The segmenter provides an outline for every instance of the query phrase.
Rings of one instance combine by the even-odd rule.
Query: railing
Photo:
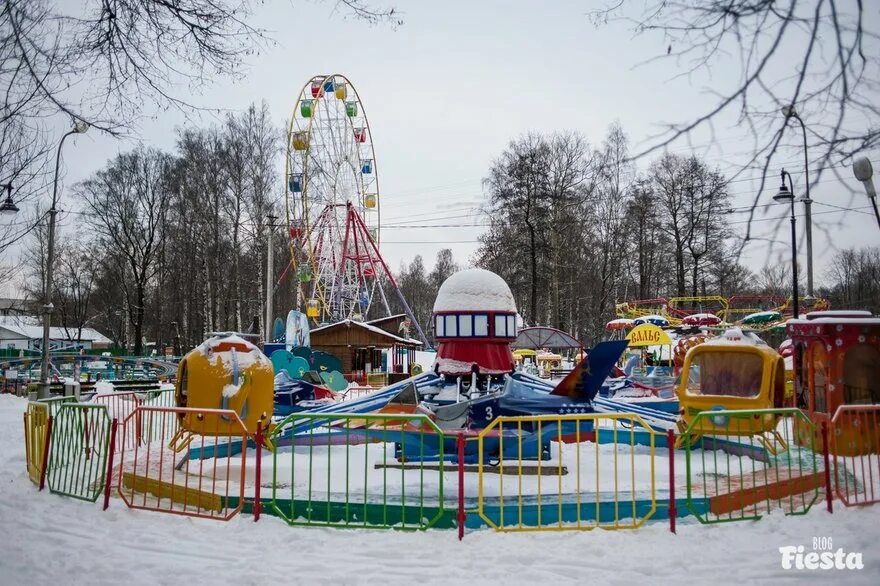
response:
[[[110,419],[105,406],[101,405],[77,403],[63,403],[54,416],[50,440],[49,460],[46,474],[50,491],[53,493],[94,502],[105,489],[108,460],[112,462],[112,434],[115,430],[115,422]]]
[[[268,435],[267,444],[273,447],[269,511],[291,525],[360,528],[428,529],[486,525],[499,531],[543,531],[638,528],[650,520],[669,518],[672,531],[677,509],[696,516],[702,524],[757,519],[768,513],[805,514],[820,498],[823,486],[830,511],[832,494],[847,506],[880,503],[880,405],[843,406],[820,428],[798,409],[716,410],[696,413],[678,440],[683,449],[658,452],[657,445],[674,445],[674,434],[661,436],[636,414],[616,413],[499,417],[474,436],[447,434],[424,414],[401,413],[345,414],[299,413],[288,416]],[[262,430],[251,436],[235,411],[179,408],[160,404],[174,401],[173,392],[155,391],[150,394],[118,393],[84,404],[61,398],[29,403],[24,417],[25,451],[28,477],[41,487],[45,479],[53,493],[95,502],[103,490],[107,508],[111,482],[128,507],[228,521],[252,501],[255,518],[260,516],[260,476],[268,477],[261,454]],[[458,463],[458,509],[444,499],[445,473],[451,471],[450,460]],[[477,500],[465,502],[465,473],[476,474]],[[675,504],[678,484],[686,486],[686,498]]]
[[[383,387],[375,386],[350,385],[346,390],[342,392],[342,401],[348,401],[358,399],[372,394],[380,390]]]
[[[656,513],[655,435],[637,414],[611,414],[547,415],[519,417],[498,417],[478,435],[478,516],[489,526],[500,531],[543,531],[638,528]]]
[[[92,399],[93,403],[106,406],[110,417],[121,422],[127,420],[132,413],[140,406],[160,407],[174,407],[174,389],[155,389],[142,391],[126,391],[97,395]],[[143,441],[169,440],[177,430],[174,424],[176,419],[173,413],[167,412],[163,416],[167,421],[160,421],[154,417],[150,425],[143,425],[139,418],[134,418],[131,424],[126,426],[117,436],[115,448],[120,451],[124,440],[129,449]],[[161,432],[168,434],[163,436]]]
[[[93,399],[94,405],[104,405],[110,418],[119,421],[125,421],[135,410],[141,404],[141,400],[137,393],[131,392],[115,392],[111,394],[101,395],[96,395]],[[124,440],[127,439],[127,443],[130,447],[141,438],[141,432],[140,425],[132,425],[122,430],[122,433],[117,433],[115,446],[117,450],[121,451],[121,447]]]
[[[51,432],[52,418],[49,414],[48,406],[44,403],[30,402],[24,415],[25,448],[27,472],[31,481],[43,488],[47,463],[49,440]]]
[[[788,515],[805,514],[820,498],[819,489],[825,485],[824,463],[821,452],[817,452],[813,424],[801,410],[789,409],[723,410],[704,411],[696,414],[681,439],[686,452],[687,494],[687,508],[702,523],[760,519],[765,514],[778,509]],[[800,435],[808,445],[799,445],[795,440],[795,427],[808,431]]]
[[[837,497],[845,506],[864,505],[880,502],[880,405],[841,405],[833,416],[830,427],[831,445],[831,455],[835,469],[834,480],[834,490]]]
[[[155,511],[210,519],[229,520],[241,510],[244,500],[248,432],[236,412],[231,410],[200,409],[140,405],[124,420],[117,484],[118,493],[129,508]],[[140,440],[131,445],[131,426],[145,430]],[[180,422],[197,423],[198,432],[188,431]],[[172,437],[170,444],[164,438]]]
[[[454,448],[455,436],[446,436],[427,416],[420,414],[318,414],[300,413],[288,416],[270,435],[270,442],[274,444],[271,507],[275,514],[291,525],[370,528],[425,529],[435,525],[445,514],[443,473],[447,441]],[[309,432],[291,436],[292,427],[308,422]]]
[[[76,403],[76,398],[73,396],[61,396],[57,397],[54,397],[42,399],[38,399],[39,402],[47,405],[50,416],[55,417],[63,405]]]

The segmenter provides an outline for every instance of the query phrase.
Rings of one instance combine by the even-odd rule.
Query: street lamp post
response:
[[[793,118],[797,120],[801,126],[803,138],[804,166],[805,196],[800,201],[804,203],[806,228],[805,228],[807,252],[807,296],[812,299],[814,295],[813,287],[812,238],[811,206],[812,202],[810,195],[809,166],[808,164],[807,137],[805,124],[798,114],[794,106],[788,106],[783,108],[783,113],[786,118],[786,124],[789,118]]]
[[[781,173],[781,186],[777,194],[772,197],[776,202],[790,202],[791,216],[790,215],[792,248],[792,279],[793,301],[793,316],[795,319],[799,318],[799,299],[798,282],[797,259],[797,245],[793,182],[790,174],[783,169]],[[790,188],[786,186],[785,179],[787,176]]]
[[[51,205],[49,212],[49,227],[47,249],[46,274],[44,285],[43,328],[40,382],[38,389],[38,398],[49,398],[50,394],[49,371],[49,361],[50,351],[49,344],[51,315],[54,308],[51,300],[54,254],[54,238],[55,232],[58,179],[61,152],[65,140],[69,135],[84,133],[88,130],[88,124],[83,121],[75,120],[73,128],[64,134],[59,143],[56,155],[56,164],[53,185],[53,193]]]

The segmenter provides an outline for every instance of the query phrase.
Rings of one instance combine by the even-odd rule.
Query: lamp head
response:
[[[866,157],[860,157],[853,162],[853,171],[856,178],[863,183],[868,197],[872,199],[876,199],[876,189],[873,182],[873,171],[871,161]]]
[[[873,175],[873,170],[871,162],[867,157],[860,157],[854,160],[852,167],[856,179],[862,182],[870,180]]]
[[[781,174],[782,182],[778,192],[773,196],[773,199],[778,202],[786,202],[791,201],[795,198],[793,194],[785,183],[785,171],[783,170]]]
[[[82,134],[87,132],[90,126],[86,121],[79,119],[74,119],[73,129],[74,133]]]
[[[16,214],[19,210],[18,206],[13,202],[12,195],[12,184],[9,183],[2,186],[6,192],[6,197],[2,204],[0,204],[0,214],[10,216]]]
[[[782,106],[781,110],[782,114],[787,118],[794,117],[798,115],[794,105]]]

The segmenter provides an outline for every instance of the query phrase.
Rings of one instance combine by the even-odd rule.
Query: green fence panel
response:
[[[47,478],[50,492],[94,502],[103,491],[112,424],[105,405],[75,403],[64,403],[54,417],[51,437],[49,463],[47,469]]]
[[[298,413],[289,416],[276,427],[270,437],[274,444],[271,511],[291,525],[355,528],[389,528],[407,530],[424,530],[437,524],[445,515],[443,486],[445,443],[455,441],[455,436],[447,436],[425,414],[320,414]],[[305,424],[309,430],[291,437],[292,426]],[[404,461],[404,446],[411,461]]]
[[[745,520],[756,520],[773,511],[781,511],[788,515],[804,515],[820,499],[820,490],[824,485],[824,460],[813,441],[814,433],[801,435],[809,438],[809,445],[799,445],[796,430],[805,426],[811,429],[814,425],[801,410],[793,408],[784,409],[722,410],[704,411],[696,414],[682,437],[682,445],[686,451],[687,509],[702,523],[716,523]]]

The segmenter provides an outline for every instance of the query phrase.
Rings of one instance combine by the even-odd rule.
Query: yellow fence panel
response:
[[[499,531],[547,531],[638,528],[652,518],[657,509],[655,432],[636,414],[616,413],[612,414],[571,414],[497,418],[478,435],[478,494],[477,513],[485,524]]]
[[[30,402],[24,415],[24,424],[26,459],[27,470],[29,477],[33,483],[39,485],[43,473],[44,457],[49,429],[49,407],[46,403]]]

